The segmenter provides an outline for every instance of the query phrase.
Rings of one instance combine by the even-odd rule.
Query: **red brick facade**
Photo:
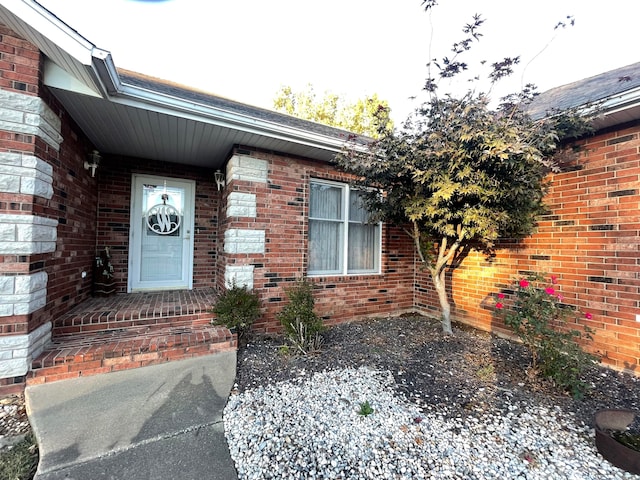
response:
[[[618,369],[640,371],[640,322],[636,317],[640,312],[640,125],[633,125],[622,129],[597,135],[582,142],[582,153],[577,162],[577,169],[551,176],[551,187],[546,200],[552,212],[540,221],[537,231],[532,237],[516,244],[503,244],[496,257],[489,261],[479,254],[470,255],[452,275],[454,314],[465,322],[486,330],[506,332],[504,325],[494,315],[492,295],[509,286],[513,279],[529,271],[557,275],[565,302],[593,315],[591,319],[580,318],[579,323],[595,330],[592,348],[602,357],[603,362]],[[417,305],[432,312],[438,302],[429,288],[430,280],[423,274],[419,279]]]
[[[105,247],[110,247],[117,291],[126,294],[129,253],[129,240],[131,216],[130,208],[131,204],[132,174],[136,173],[168,178],[176,178],[196,181],[196,189],[193,288],[215,287],[218,232],[219,203],[221,195],[215,186],[214,170],[126,157],[107,156],[101,161],[97,221],[98,225],[96,243],[97,253]]]
[[[53,167],[53,196],[49,198],[0,193],[0,213],[35,215],[58,221],[56,247],[53,253],[1,256],[0,275],[16,275],[47,271],[47,306],[31,314],[0,317],[0,336],[30,332],[90,297],[94,258],[106,245],[111,248],[118,292],[125,293],[127,288],[132,173],[141,173],[196,181],[196,190],[193,288],[224,287],[227,266],[253,266],[253,285],[263,301],[264,314],[255,329],[266,333],[279,329],[276,315],[286,301],[285,288],[307,273],[309,186],[311,178],[345,181],[349,180],[325,163],[242,147],[228,153],[230,158],[239,154],[266,162],[268,171],[265,183],[232,179],[223,191],[217,191],[212,169],[105,155],[94,179],[82,166],[93,147],[47,89],[39,84],[40,56],[36,49],[0,26],[0,84],[3,89],[41,97],[62,122],[60,150],[55,149],[38,137],[0,131],[0,152],[22,152],[37,156]],[[548,200],[552,213],[541,220],[537,234],[517,244],[503,244],[491,262],[473,253],[450,276],[455,317],[485,330],[508,333],[493,313],[493,293],[506,288],[514,277],[528,270],[556,274],[567,302],[593,314],[592,320],[580,320],[595,330],[594,348],[610,366],[636,371],[640,368],[640,281],[640,152],[640,125],[598,135],[586,141],[577,169],[553,176]],[[412,243],[400,229],[384,225],[382,232],[381,274],[367,275],[314,277],[317,311],[329,325],[366,316],[417,311],[437,315],[438,303],[427,274],[416,265]],[[224,253],[224,233],[230,229],[261,230],[265,235],[264,253]],[[227,200],[232,192],[253,193],[256,199],[256,217],[226,217]]]
[[[90,284],[81,279],[81,272],[91,265],[95,242],[95,179],[87,178],[83,171],[84,152],[88,147],[87,141],[75,133],[79,130],[69,118],[63,118],[61,135],[65,139],[59,151],[38,136],[15,133],[9,131],[1,132],[0,151],[32,155],[53,166],[53,198],[47,199],[37,196],[0,192],[0,213],[32,215],[57,220],[58,239],[55,254],[39,254],[3,256],[0,266],[0,274],[31,274],[45,270],[49,278],[47,305],[44,309],[28,315],[17,315],[2,319],[0,335],[31,332],[57,314],[82,301],[89,292]],[[0,25],[0,83],[3,89],[21,94],[40,95],[54,112],[62,118],[65,114],[47,90],[40,85],[41,60],[39,50]]]
[[[286,301],[285,289],[295,281],[306,275],[307,265],[308,239],[307,235],[309,182],[312,178],[325,179],[348,183],[348,178],[326,164],[247,149],[236,149],[239,153],[268,161],[268,183],[233,181],[226,190],[226,194],[232,190],[256,194],[257,218],[231,218],[221,221],[221,231],[230,228],[264,229],[266,245],[265,254],[227,254],[222,262],[227,265],[254,265],[254,287],[264,301],[265,315],[255,328],[260,331],[273,331],[280,328],[275,316]],[[411,245],[406,242],[403,234],[394,228],[385,226],[383,230],[381,269],[382,275],[356,275],[340,277],[311,277],[315,285],[317,312],[329,325],[369,315],[382,315],[412,310],[413,294],[412,288],[414,261]]]
[[[0,87],[4,90],[22,94],[37,95],[40,88],[39,82],[41,65],[40,52],[33,46],[19,37],[9,29],[0,24]],[[0,192],[0,214],[30,214],[43,207],[33,195]],[[0,255],[0,274],[10,276],[22,274],[43,268],[41,257],[36,255],[6,255]],[[36,136],[0,130],[0,152],[16,152],[34,155],[39,144]],[[29,332],[29,323],[35,322],[31,315],[15,315],[1,319],[0,324],[0,335],[10,335]]]

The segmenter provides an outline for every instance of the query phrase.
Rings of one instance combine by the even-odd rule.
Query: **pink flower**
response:
[[[552,284],[557,284],[558,280],[558,277],[554,275],[553,276],[552,274],[551,279]]]
[[[500,302],[498,302],[495,304],[495,308],[498,309],[502,309],[504,305]]]
[[[562,301],[564,298],[562,294],[557,294],[556,297],[558,300],[558,301]]]
[[[525,279],[521,279],[519,283],[520,287],[525,288],[529,286],[529,281]]]
[[[500,299],[504,299],[505,297],[504,293],[498,293],[497,296]]]
[[[555,289],[551,287],[547,287],[545,290],[546,293],[550,295],[553,295],[555,293]]]
[[[586,312],[585,314],[585,318],[588,319],[592,319],[592,314],[590,312]]]

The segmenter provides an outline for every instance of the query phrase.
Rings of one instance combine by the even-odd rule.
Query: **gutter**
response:
[[[86,68],[87,76],[83,79],[94,84],[87,87],[106,100],[135,108],[153,110],[174,116],[178,114],[193,120],[258,135],[332,152],[340,152],[348,140],[350,133],[345,130],[344,137],[340,136],[342,131],[336,128],[336,136],[327,135],[298,127],[290,126],[274,121],[260,119],[247,114],[238,113],[151,90],[127,84],[122,81],[109,52],[96,46],[35,0],[2,0],[1,7],[6,9],[16,21],[28,27],[30,35],[41,35],[57,46]],[[35,37],[29,41],[36,44],[40,44]],[[362,148],[365,149],[366,137],[358,136],[364,140]]]
[[[610,115],[640,105],[640,87],[637,87],[618,94],[615,94],[602,100],[600,106],[604,112],[605,115]]]
[[[15,18],[24,23],[44,37],[48,38],[52,42],[60,46],[74,58],[82,63],[87,64],[90,59],[89,53],[94,45],[50,11],[35,1],[23,0],[2,0],[2,7],[11,13]],[[41,32],[47,32],[46,35]]]
[[[92,54],[92,65],[100,83],[108,95],[108,100],[137,108],[148,108],[152,107],[157,111],[174,115],[179,112],[191,119],[238,130],[248,133],[256,134],[335,152],[340,152],[348,140],[349,133],[345,131],[345,138],[333,137],[269,121],[190,101],[131,85],[122,82],[109,52],[94,47]]]

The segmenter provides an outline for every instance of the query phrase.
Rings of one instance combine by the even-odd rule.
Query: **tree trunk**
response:
[[[441,308],[441,321],[444,334],[452,334],[451,320],[450,316],[451,312],[451,307],[447,296],[446,279],[446,269],[448,264],[454,257],[460,245],[460,239],[456,240],[449,246],[447,237],[441,239],[437,259],[434,266],[430,268],[431,277],[438,296]],[[461,230],[459,227],[459,237],[461,237]]]
[[[441,308],[441,319],[443,331],[446,334],[452,334],[452,331],[450,315],[451,309],[446,290],[446,269],[443,268],[439,271],[432,271],[432,278],[439,300]]]

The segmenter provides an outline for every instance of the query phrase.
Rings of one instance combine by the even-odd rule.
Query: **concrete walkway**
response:
[[[36,480],[66,480],[123,479],[133,480],[158,479],[186,480],[197,479],[232,480],[238,477],[225,439],[222,412],[235,379],[236,351],[231,351],[130,370],[74,379],[27,387],[25,394],[28,414],[39,445],[40,459]]]

